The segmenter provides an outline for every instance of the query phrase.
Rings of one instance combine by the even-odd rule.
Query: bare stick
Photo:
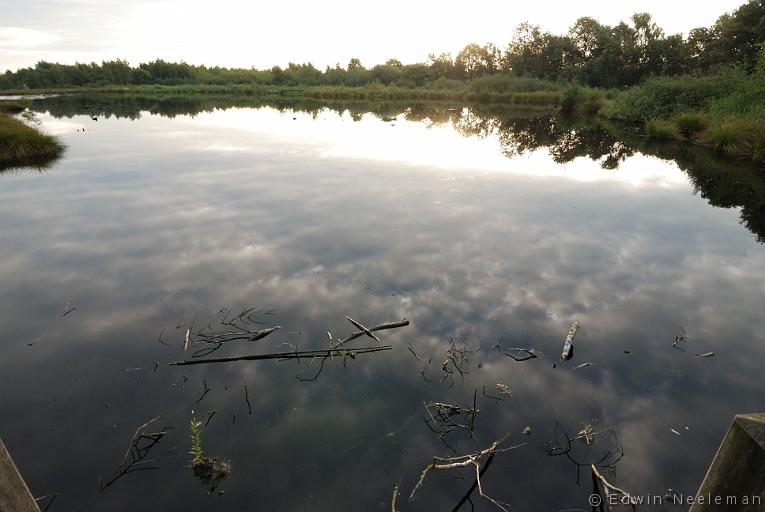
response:
[[[628,492],[609,483],[605,477],[599,472],[596,465],[592,463],[591,469],[594,476],[596,477],[603,487],[606,496],[605,497],[607,501],[609,510],[611,510],[609,496],[612,492],[623,498],[627,499],[633,511],[638,510],[634,499]]]
[[[203,379],[203,385],[204,387],[202,395],[199,398],[196,402],[197,403],[199,403],[206,395],[210,390],[207,385],[205,379]]]
[[[410,343],[408,346],[407,344],[407,349],[411,352],[414,357],[420,361],[422,361],[422,360],[419,355],[415,352]]]
[[[502,449],[498,448],[501,441],[496,441],[489,447],[483,450],[469,454],[455,457],[444,458],[434,457],[433,462],[422,471],[420,478],[409,497],[410,501],[414,501],[417,490],[422,486],[427,475],[430,470],[447,470],[470,466],[476,467],[476,485],[480,495],[505,512],[510,512],[510,506],[486,495],[483,491],[480,479],[481,475],[481,468],[478,462],[481,458],[492,453],[508,451],[524,445],[525,443]]]
[[[248,389],[246,383],[246,377],[243,377],[244,382],[243,387],[244,385],[245,396],[245,400],[247,404],[248,408],[248,414],[252,415],[252,409],[251,404],[249,400],[248,393]]]
[[[379,342],[381,342],[381,341],[377,336],[373,334],[371,330],[365,327],[365,326],[349,317],[349,316],[344,317],[355,326],[363,331],[363,333],[370,337]]]
[[[398,512],[397,505],[396,507],[397,500],[399,493],[399,488],[397,484],[395,484],[393,488],[392,496],[391,501],[391,512]]]
[[[397,328],[407,326],[409,325],[409,321],[406,318],[399,321],[393,322],[384,323],[376,326],[370,327],[368,330],[372,332]],[[344,339],[339,342],[342,343],[346,343],[355,339],[365,334],[365,331],[358,331],[351,334]]]

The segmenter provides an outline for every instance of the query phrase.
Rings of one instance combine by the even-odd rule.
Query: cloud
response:
[[[60,37],[42,31],[31,29],[16,27],[9,27],[0,27],[0,51],[4,51],[33,48],[52,44],[60,40]]]

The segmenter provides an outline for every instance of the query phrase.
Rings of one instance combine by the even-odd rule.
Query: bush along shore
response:
[[[28,111],[22,102],[6,102],[0,101],[0,172],[9,169],[32,166],[40,168],[48,165],[60,157],[65,148],[56,137],[44,133],[33,124],[32,115],[28,116],[29,123],[15,117],[15,114],[22,114]]]
[[[680,140],[712,147],[715,151],[738,157],[749,158],[760,163],[765,163],[765,50],[761,50],[757,71],[752,74],[747,74],[738,69],[722,71],[712,75],[649,79],[645,83],[622,92],[600,109],[600,115],[605,118],[640,125],[648,138],[660,140]]]

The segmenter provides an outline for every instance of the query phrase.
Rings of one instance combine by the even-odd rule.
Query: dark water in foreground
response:
[[[649,148],[587,126],[578,130],[551,118],[495,117],[467,111],[399,114],[238,108],[171,117],[144,112],[136,119],[107,117],[96,106],[60,107],[42,106],[63,118],[42,113],[43,127],[60,135],[69,148],[65,157],[46,172],[15,172],[0,176],[0,303],[2,336],[0,366],[0,433],[36,496],[61,493],[49,510],[389,510],[393,484],[401,485],[400,510],[450,510],[470,486],[474,471],[431,473],[413,503],[405,500],[433,455],[454,455],[425,424],[423,401],[446,402],[479,409],[472,440],[463,429],[444,438],[459,453],[478,451],[510,431],[505,445],[526,444],[496,457],[482,481],[486,493],[519,511],[589,509],[590,478],[586,467],[577,486],[577,467],[564,456],[550,456],[542,446],[555,438],[556,417],[572,437],[586,425],[604,432],[592,446],[574,441],[575,459],[588,464],[623,447],[612,481],[638,495],[695,492],[733,413],[763,411],[762,372],[765,355],[763,212],[763,184],[753,171],[681,148]],[[315,383],[294,378],[312,376],[320,363],[262,361],[179,367],[164,364],[183,357],[184,326],[195,316],[197,328],[220,318],[221,307],[275,309],[259,319],[283,329],[260,341],[230,343],[214,356],[256,353],[326,347],[326,330],[340,337],[354,330],[345,314],[369,325],[407,317],[411,326],[378,334],[393,350],[327,362]],[[171,427],[148,456],[156,470],[128,474],[99,494],[98,485],[113,476],[137,427],[156,416],[155,429]],[[191,414],[204,421],[215,411],[202,433],[205,454],[230,461],[232,472],[210,495],[189,468]],[[450,337],[467,350],[466,375],[442,378]],[[553,369],[572,321],[580,323],[574,360]],[[511,347],[535,347],[541,357],[519,363],[503,354]],[[512,388],[512,398],[497,394],[497,382]],[[477,510],[497,509],[475,495]],[[683,327],[688,340],[672,348]],[[245,399],[245,377],[252,414]]]

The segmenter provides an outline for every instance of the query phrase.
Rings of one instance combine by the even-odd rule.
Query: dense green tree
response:
[[[647,13],[636,13],[629,20],[610,27],[590,17],[579,18],[565,35],[555,35],[527,23],[519,25],[504,52],[492,44],[468,44],[453,59],[450,53],[429,54],[427,62],[404,65],[395,58],[368,69],[355,57],[343,68],[339,64],[321,71],[311,64],[289,63],[286,68],[274,67],[266,70],[195,66],[183,62],[173,63],[159,59],[133,67],[123,60],[66,65],[41,61],[34,66],[0,74],[0,88],[40,88],[142,84],[255,84],[285,86],[361,86],[373,83],[411,87],[439,81],[435,87],[453,87],[457,80],[483,80],[482,87],[506,86],[507,77],[529,76],[552,81],[566,81],[601,87],[623,87],[640,83],[653,76],[668,76],[686,73],[711,73],[725,67],[735,66],[751,73],[758,66],[757,59],[765,37],[765,0],[750,0],[734,11],[720,16],[711,27],[692,29],[685,40],[680,34],[666,35]],[[497,80],[486,75],[504,74]]]

